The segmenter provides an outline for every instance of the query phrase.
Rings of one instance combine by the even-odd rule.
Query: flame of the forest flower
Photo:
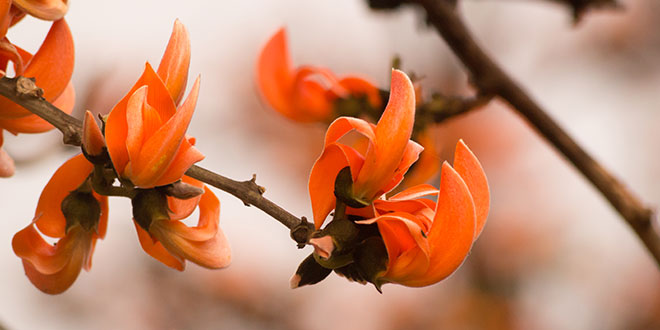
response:
[[[205,157],[193,146],[194,139],[185,135],[196,105],[199,89],[199,76],[196,80],[187,98],[181,103],[181,98],[186,85],[190,58],[190,44],[188,34],[184,26],[177,20],[174,25],[173,31],[158,70],[154,71],[148,62],[143,74],[122,100],[113,108],[108,117],[105,130],[107,147],[114,166],[120,176],[131,181],[136,187],[145,188],[166,185],[181,179],[186,170]]]
[[[22,260],[26,274],[32,283],[43,292],[51,294],[61,293],[73,284],[81,269],[89,270],[91,266],[91,259],[97,239],[105,236],[108,216],[107,197],[99,195],[91,191],[76,191],[86,181],[93,168],[83,155],[79,155],[64,163],[55,173],[45,187],[40,197],[33,222],[15,235],[12,241],[13,250]],[[59,239],[55,245],[49,244],[41,235]]]
[[[270,106],[291,120],[302,122],[329,121],[332,117],[333,103],[336,99],[353,95],[365,95],[371,105],[375,108],[380,108],[381,101],[378,89],[371,83],[361,77],[349,76],[340,79],[328,69],[320,67],[308,66],[302,66],[296,69],[292,67],[287,44],[286,32],[284,28],[280,28],[269,40],[262,49],[257,62],[257,84],[264,98]]]
[[[392,70],[392,76],[390,98],[385,110],[376,126],[360,119],[348,117],[340,117],[329,126],[326,134],[323,152],[312,168],[309,180],[309,189],[316,228],[320,228],[329,212],[335,207],[336,197],[334,192],[337,175],[344,168],[349,166],[353,183],[350,197],[368,206],[372,201],[396,187],[401,181],[405,172],[417,159],[419,154],[423,149],[420,145],[410,140],[415,114],[415,97],[413,85],[408,77],[402,71]],[[338,140],[353,129],[368,139],[366,150],[357,150],[351,146],[342,143]]]

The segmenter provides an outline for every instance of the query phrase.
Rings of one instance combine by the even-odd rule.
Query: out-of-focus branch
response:
[[[304,217],[298,218],[263,196],[265,189],[257,185],[255,177],[246,181],[236,181],[198,166],[192,166],[185,174],[231,194],[243,201],[247,206],[252,205],[260,209],[290,229],[292,238],[300,244],[306,243],[307,238],[313,229]],[[21,77],[12,78],[2,77],[0,81],[0,95],[6,97],[47,121],[63,133],[63,143],[75,146],[81,146],[82,126],[81,121],[63,112],[42,97],[43,91],[36,85],[32,79]]]
[[[535,128],[538,132],[573,164],[602,194],[634,230],[659,265],[660,263],[660,237],[655,227],[653,212],[623,184],[594,159],[581,147],[506,73],[488,56],[476,42],[457,13],[455,7],[449,2],[441,0],[408,0],[408,2],[417,4],[425,9],[429,23],[435,27],[455,54],[470,72],[473,80],[481,93],[497,95],[507,102]]]

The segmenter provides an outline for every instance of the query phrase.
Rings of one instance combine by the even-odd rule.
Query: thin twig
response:
[[[0,81],[0,95],[4,96],[27,109],[50,123],[62,132],[64,143],[75,146],[81,146],[82,126],[81,121],[65,113],[41,97],[42,93],[40,88],[36,86],[31,79],[23,77],[12,78],[2,77]],[[307,228],[304,218],[298,218],[263,196],[265,189],[257,185],[255,177],[246,181],[236,181],[198,166],[192,166],[185,174],[231,194],[243,201],[247,206],[253,205],[274,218],[291,230],[297,229],[301,226]]]
[[[594,159],[582,148],[510,77],[486,54],[473,38],[451,4],[442,0],[408,0],[408,2],[417,3],[425,9],[430,23],[436,28],[455,54],[469,70],[473,80],[481,93],[497,95],[506,101],[519,113],[550,143],[574,165],[602,194],[634,230],[658,264],[660,265],[660,237],[655,227],[653,211],[647,207],[623,184]]]

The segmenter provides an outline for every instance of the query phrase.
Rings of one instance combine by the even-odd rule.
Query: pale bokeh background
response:
[[[318,285],[290,291],[287,280],[311,249],[297,250],[284,227],[255,208],[248,208],[228,194],[216,191],[222,203],[221,224],[233,247],[233,265],[226,270],[210,271],[189,263],[186,272],[171,271],[142,252],[130,219],[130,201],[112,198],[108,236],[98,243],[91,273],[82,273],[71,289],[59,296],[45,296],[30,284],[10,246],[12,235],[31,221],[40,191],[58,166],[77,151],[61,146],[59,132],[36,136],[6,137],[5,146],[17,161],[17,175],[1,181],[0,262],[0,323],[9,329],[421,329],[441,328],[464,329],[642,329],[660,325],[660,273],[642,246],[605,200],[571,167],[499,101],[488,107],[438,127],[437,138],[443,150],[439,160],[451,157],[456,140],[462,136],[481,159],[493,189],[490,220],[467,263],[449,279],[431,287],[416,289],[387,285],[382,296],[374,288],[355,284],[333,275]],[[287,25],[294,64],[323,65],[340,74],[357,73],[387,87],[391,56],[400,54],[405,68],[424,75],[425,92],[467,93],[467,78],[434,30],[424,28],[419,15],[409,9],[390,14],[374,13],[362,1],[263,1],[235,2],[205,1],[73,1],[67,17],[76,41],[75,83],[78,115],[86,108],[105,114],[141,74],[145,59],[157,66],[176,17],[189,29],[192,43],[191,79],[201,73],[202,85],[197,110],[189,131],[207,157],[200,165],[236,179],[248,179],[255,172],[268,197],[297,215],[311,215],[306,188],[307,173],[321,149],[324,126],[293,124],[260,102],[254,83],[254,65],[259,48],[280,25]],[[592,154],[653,206],[660,202],[658,145],[660,136],[660,5],[653,0],[625,1],[627,12],[593,12],[575,29],[566,8],[541,1],[466,1],[461,8],[481,44]],[[50,24],[27,18],[8,32],[11,40],[29,50],[36,51]]]

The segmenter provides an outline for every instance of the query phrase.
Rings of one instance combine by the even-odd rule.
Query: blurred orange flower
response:
[[[330,70],[321,67],[303,66],[293,70],[287,46],[286,33],[285,28],[280,28],[264,46],[259,56],[257,66],[257,84],[264,98],[270,106],[291,120],[302,122],[330,121],[333,116],[333,102],[338,98],[342,98],[351,95],[357,96],[366,95],[370,104],[375,108],[380,108],[382,102],[377,88],[367,80],[354,76],[349,76],[339,79]]]
[[[419,185],[408,189],[386,200],[375,200],[373,204],[374,218],[355,222],[359,224],[377,224],[388,254],[387,268],[370,280],[378,287],[385,283],[395,283],[416,287],[433,284],[447,277],[461,265],[483,228],[488,214],[490,201],[488,185],[485,174],[477,159],[463,142],[459,141],[455,153],[453,169],[446,161],[442,167],[441,175],[442,179],[439,191],[430,185]],[[433,200],[420,197],[437,196],[437,204]]]
[[[53,23],[50,30],[41,46],[34,56],[28,52],[12,44],[6,38],[0,39],[0,71],[4,73],[9,62],[13,63],[16,76],[22,76],[34,78],[37,85],[44,90],[43,97],[47,100],[66,113],[71,113],[75,99],[74,90],[70,80],[72,75],[74,63],[74,47],[71,32],[65,20],[61,19]],[[0,96],[0,148],[2,147],[2,130],[7,130],[13,134],[26,133],[40,133],[53,129],[52,125],[7,98]],[[0,149],[0,177],[12,176],[13,172],[13,162],[4,150]]]
[[[142,75],[128,93],[112,110],[107,119],[105,134],[108,151],[114,166],[119,176],[130,181],[137,187],[144,188],[166,185],[181,179],[186,170],[205,157],[193,146],[194,139],[185,135],[196,105],[199,89],[199,76],[196,80],[186,100],[179,105],[186,86],[190,56],[190,44],[188,34],[184,26],[177,20],[162,60],[156,73],[148,62]]]
[[[205,189],[203,194],[191,199],[183,200],[172,197],[167,197],[167,211],[151,219],[147,231],[135,220],[135,225],[141,245],[145,252],[166,265],[181,271],[185,269],[185,259],[207,268],[216,269],[228,266],[231,260],[231,252],[228,242],[219,226],[220,203],[216,196],[201,182],[184,175],[183,182]],[[199,220],[196,227],[188,227],[181,221],[192,213],[196,207],[199,207]]]
[[[393,70],[392,74],[390,98],[385,110],[376,126],[360,119],[348,117],[340,117],[333,122],[327,130],[323,152],[312,168],[309,180],[309,188],[315,225],[317,229],[321,227],[326,217],[335,206],[336,202],[335,189],[335,181],[339,172],[349,165],[353,183],[350,197],[365,206],[397,186],[403,180],[403,175],[416,160],[423,148],[410,139],[413,127],[415,108],[415,98],[413,86],[408,77],[401,71]],[[360,151],[338,140],[353,129],[366,138],[367,142]]]
[[[61,293],[70,287],[77,277],[81,269],[89,270],[91,266],[91,259],[97,239],[105,236],[108,216],[107,197],[99,195],[83,187],[94,166],[82,155],[78,155],[65,162],[55,173],[43,190],[36,209],[34,221],[14,236],[12,246],[15,254],[22,259],[26,274],[32,283],[43,292],[51,294]],[[45,241],[41,234],[53,238],[59,238],[54,246]]]

